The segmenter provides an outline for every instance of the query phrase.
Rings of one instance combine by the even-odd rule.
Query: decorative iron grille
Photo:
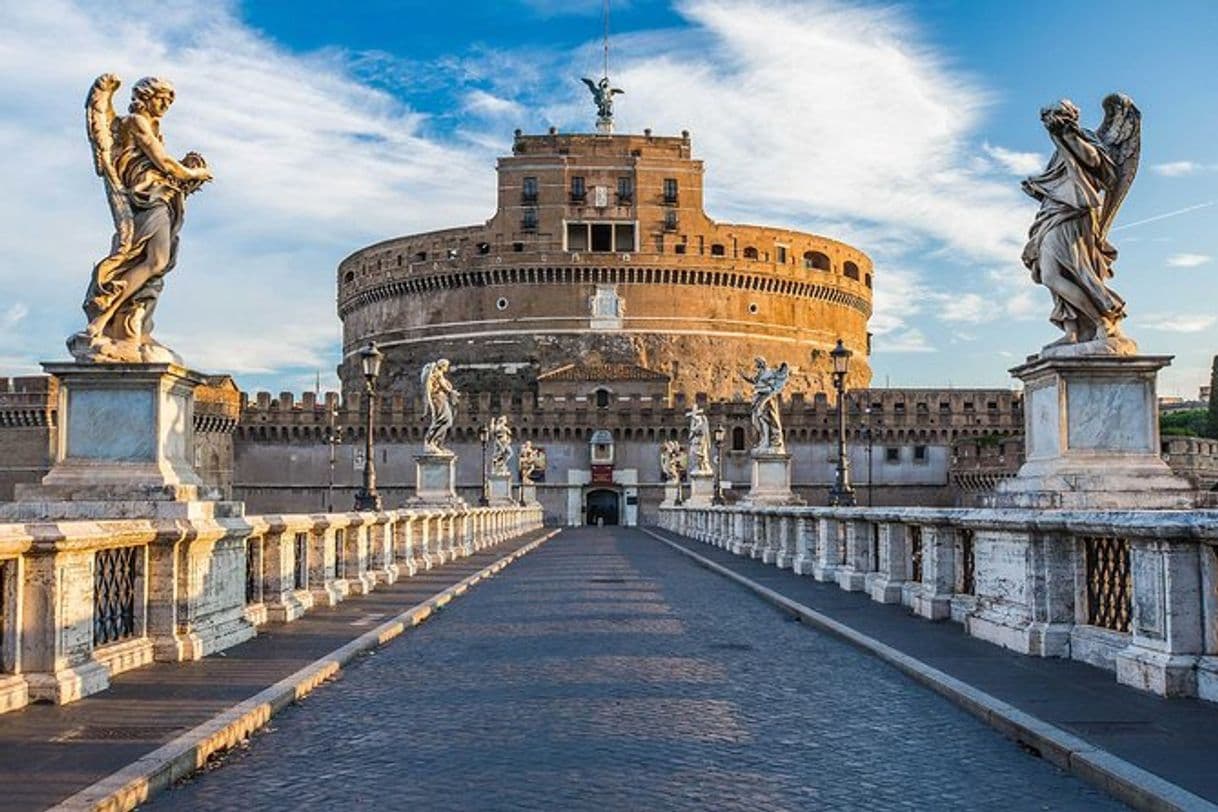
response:
[[[974,532],[969,529],[959,529],[959,533],[961,557],[961,575],[959,589],[960,594],[975,595],[975,547]]]
[[[245,567],[246,571],[245,586],[245,599],[246,605],[261,602],[261,572],[259,551],[261,540],[256,538],[247,540]]]
[[[98,551],[95,555],[93,644],[95,648],[130,638],[136,635],[136,593],[141,547],[124,547]]]
[[[342,579],[346,577],[346,571],[344,551],[345,531],[340,529],[334,531],[333,540],[334,555],[333,572],[333,578],[338,579]]]
[[[923,574],[923,544],[921,527],[915,525],[908,528],[909,540],[910,570],[910,579],[915,582],[921,582]]]
[[[1129,632],[1132,609],[1132,583],[1130,561],[1130,543],[1128,539],[1113,537],[1082,537],[1085,554],[1085,571],[1087,586],[1087,622],[1091,625],[1119,632]]]
[[[294,570],[293,577],[295,590],[301,590],[306,589],[308,585],[308,533],[299,532],[294,535]]]

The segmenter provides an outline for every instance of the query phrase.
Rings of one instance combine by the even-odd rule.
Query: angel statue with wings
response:
[[[544,467],[545,462],[543,452],[532,445],[531,441],[526,440],[521,446],[518,459],[519,465],[520,477],[522,484],[531,484],[537,471]]]
[[[695,405],[685,414],[689,419],[689,455],[688,470],[697,475],[708,475],[713,473],[710,460],[710,428],[708,419],[702,407]]]
[[[1068,99],[1041,110],[1041,119],[1056,149],[1043,173],[1022,181],[1023,191],[1040,202],[1040,209],[1032,225],[1022,258],[1034,281],[1049,288],[1055,305],[1049,319],[1065,333],[1047,348],[1090,343],[1085,351],[1103,354],[1133,354],[1137,346],[1121,333],[1120,321],[1126,317],[1124,300],[1107,286],[1118,253],[1107,238],[1116,214],[1136,174],[1140,153],[1141,113],[1130,98],[1123,94],[1112,94],[1103,100],[1105,115],[1099,130],[1093,132],[1079,125],[1079,109]]]
[[[780,411],[780,396],[789,379],[790,371],[787,363],[783,362],[776,368],[769,368],[764,358],[758,356],[755,360],[755,372],[753,376],[742,374],[742,379],[753,386],[754,392],[751,407],[751,421],[758,438],[753,452],[776,453],[783,453],[785,448]]]
[[[665,481],[669,483],[676,483],[680,481],[685,470],[681,444],[674,439],[663,442],[660,448],[660,469]]]
[[[508,423],[507,414],[491,419],[489,429],[494,444],[493,448],[491,469],[493,474],[503,476],[510,474],[509,463],[513,455],[511,444],[512,440],[512,431]]]
[[[459,398],[459,393],[446,376],[450,363],[446,358],[425,364],[421,370],[420,379],[424,395],[424,415],[430,422],[423,439],[425,452],[435,454],[453,454],[445,445],[447,435],[453,424],[455,406]]]
[[[186,197],[213,178],[201,155],[191,152],[179,161],[170,156],[164,146],[159,123],[174,100],[174,89],[167,80],[147,77],[134,84],[127,116],[117,116],[111,100],[121,81],[110,73],[96,78],[86,97],[86,128],[93,154],[95,171],[102,178],[115,228],[109,255],[95,265],[83,307],[89,322],[84,330],[68,339],[68,349],[78,362],[97,363],[149,362],[181,362],[177,355],[151,338],[154,311],[163,286],[163,278],[175,265]]]
[[[611,87],[609,78],[605,76],[598,83],[589,78],[581,78],[592,94],[598,113],[598,122],[607,123],[612,120],[613,112],[613,95],[624,94],[624,90],[615,87]]]

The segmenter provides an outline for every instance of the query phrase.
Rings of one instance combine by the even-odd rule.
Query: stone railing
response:
[[[1218,510],[1105,512],[909,508],[727,508],[664,507],[660,511],[661,528],[854,591],[866,592],[874,601],[904,605],[923,618],[961,622],[968,634],[1029,655],[1072,658],[1115,671],[1119,682],[1163,695],[1196,696],[1218,702]]]
[[[0,525],[0,713],[37,700],[65,703],[107,688],[112,675],[152,662],[195,660],[253,637],[261,623],[294,621],[314,606],[325,606],[542,527],[541,506],[509,506],[306,515],[271,515],[155,521],[135,520],[44,522]]]

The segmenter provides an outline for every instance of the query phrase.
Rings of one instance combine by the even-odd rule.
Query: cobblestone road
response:
[[[274,809],[365,804],[377,809],[748,810],[829,809],[1116,809],[1120,805],[1030,754],[903,675],[833,638],[790,621],[751,595],[636,531],[608,528],[566,531],[423,626],[348,669],[343,677],[272,720],[272,727],[216,770],[195,778],[156,799],[154,809]]]

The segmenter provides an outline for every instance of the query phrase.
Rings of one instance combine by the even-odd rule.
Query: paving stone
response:
[[[362,803],[385,809],[703,809],[730,810],[859,809],[1118,809],[1120,804],[1034,756],[895,670],[836,639],[791,621],[751,595],[633,529],[589,529],[567,531],[413,632],[348,668],[341,678],[280,715],[245,749],[229,756],[221,768],[194,777],[152,802],[152,808],[279,809]]]

